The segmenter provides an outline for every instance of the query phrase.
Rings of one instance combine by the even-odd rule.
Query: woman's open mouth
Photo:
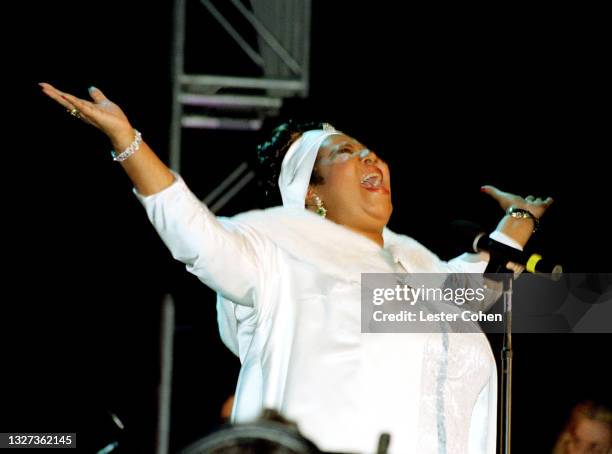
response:
[[[389,190],[382,185],[382,172],[370,172],[362,176],[360,183],[361,187],[371,192],[380,192],[385,194],[389,194]]]

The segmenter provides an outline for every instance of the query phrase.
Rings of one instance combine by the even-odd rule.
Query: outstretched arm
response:
[[[127,117],[118,105],[112,102],[98,89],[90,87],[89,91],[92,101],[85,100],[61,91],[47,83],[41,83],[40,85],[44,93],[70,111],[76,109],[81,120],[94,126],[107,135],[114,149],[119,153],[128,147],[135,137],[134,130]],[[120,163],[140,194],[145,195],[154,194],[166,188],[174,181],[174,177],[170,170],[157,156],[143,140],[139,151]]]
[[[234,302],[255,307],[257,300],[257,291],[265,265],[262,260],[269,252],[269,245],[263,237],[243,226],[233,224],[229,221],[221,222],[188,188],[180,176],[172,172],[157,156],[146,143],[142,142],[137,152],[120,163],[133,183],[136,195],[145,208],[151,222],[175,259],[185,263],[188,270],[213,289]],[[87,123],[93,125],[107,135],[118,154],[131,144],[135,136],[134,130],[123,111],[99,90],[92,87],[89,91],[92,101],[85,100],[63,92],[48,84],[42,83],[43,92]]]

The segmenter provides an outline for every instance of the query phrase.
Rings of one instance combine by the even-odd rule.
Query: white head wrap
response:
[[[343,134],[330,125],[325,124],[323,129],[311,130],[302,134],[302,136],[292,143],[282,162],[279,180],[279,187],[281,194],[284,207],[304,208],[305,204],[305,200],[313,169],[319,149],[323,141],[328,137],[335,134]]]

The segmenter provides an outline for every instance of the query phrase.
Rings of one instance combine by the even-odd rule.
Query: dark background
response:
[[[24,2],[12,4],[3,19],[4,162],[5,242],[5,296],[2,303],[1,431],[76,432],[80,448],[92,451],[115,437],[108,412],[116,413],[125,423],[124,446],[131,452],[153,452],[158,378],[159,308],[164,293],[173,293],[177,306],[172,433],[172,448],[183,446],[214,429],[222,402],[233,390],[239,362],[221,345],[216,329],[214,294],[173,261],[149,224],[120,167],[109,158],[109,143],[98,131],[73,119],[40,93],[36,82],[45,81],[85,98],[87,86],[95,85],[121,105],[154,150],[166,161],[170,112],[171,2]],[[354,136],[388,160],[392,171],[395,212],[389,227],[414,237],[447,259],[455,253],[447,243],[449,221],[470,218],[492,229],[502,214],[495,203],[477,190],[486,183],[520,194],[551,195],[556,200],[530,245],[558,258],[568,271],[608,272],[609,233],[609,69],[602,12],[583,6],[408,7],[396,2],[328,2],[314,1],[310,99],[289,101],[283,115],[321,119]],[[587,397],[610,403],[609,335],[516,335],[512,442],[517,452],[548,452],[574,403]],[[241,161],[253,159],[257,134],[187,131],[182,174],[194,192],[202,197]],[[203,21],[188,50],[198,70],[238,67],[253,71],[223,32],[202,13]],[[255,181],[219,213],[229,215],[266,204]],[[497,355],[501,339],[490,336]]]

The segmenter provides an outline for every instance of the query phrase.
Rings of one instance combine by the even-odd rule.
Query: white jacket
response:
[[[133,191],[146,209],[147,215],[174,258],[186,264],[186,269],[218,293],[217,305],[220,334],[226,346],[241,359],[241,368],[232,415],[233,422],[253,421],[264,408],[274,408],[298,423],[300,430],[325,451],[375,452],[380,433],[391,433],[391,453],[456,453],[493,454],[495,450],[497,373],[494,358],[485,334],[363,334],[360,323],[360,273],[365,272],[392,272],[413,273],[484,272],[488,258],[486,254],[465,254],[447,263],[409,237],[384,229],[384,248],[365,237],[305,210],[293,210],[280,207],[248,212],[230,218],[216,217],[189,189],[177,173],[175,183],[155,195],[143,196]],[[502,234],[495,231],[497,240],[518,246]]]

